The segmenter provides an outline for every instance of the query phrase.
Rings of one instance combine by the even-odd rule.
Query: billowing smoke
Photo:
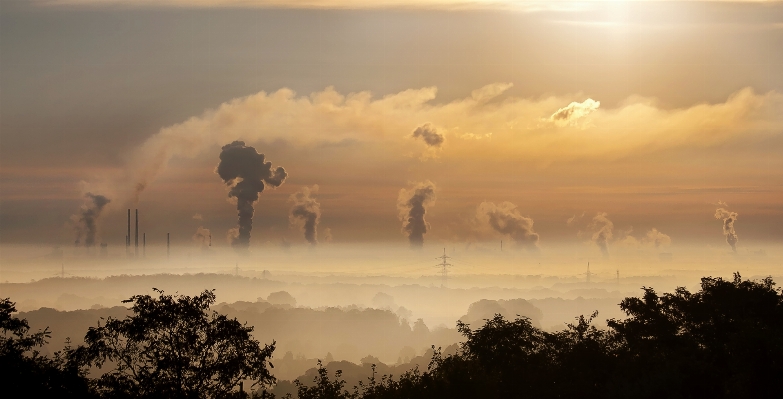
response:
[[[403,223],[403,230],[408,236],[411,247],[422,247],[424,242],[423,235],[430,229],[430,225],[425,220],[426,207],[434,203],[435,199],[435,185],[428,180],[417,184],[409,189],[401,189],[398,198],[397,206],[400,213],[399,216]]]
[[[198,227],[196,232],[193,236],[192,239],[196,242],[203,248],[208,247],[211,242],[211,231],[208,229],[201,226]]]
[[[507,202],[503,202],[497,205],[491,202],[482,202],[478,207],[477,212],[477,216],[479,220],[487,224],[495,231],[501,234],[508,236],[518,245],[529,250],[538,250],[539,235],[533,229],[533,219],[521,215],[517,207],[513,203]]]
[[[726,241],[731,247],[734,252],[736,252],[736,244],[738,240],[738,236],[734,228],[734,224],[737,219],[738,214],[735,212],[731,212],[723,208],[718,208],[715,213],[715,218],[723,221],[723,233],[726,237]]]
[[[445,140],[445,136],[441,133],[438,130],[433,124],[429,123],[425,123],[414,130],[411,136],[415,139],[420,138],[430,147],[439,147],[443,144]]]
[[[320,205],[312,195],[318,192],[318,185],[314,185],[312,188],[304,187],[299,191],[293,194],[288,198],[292,205],[290,212],[289,219],[292,224],[301,224],[302,229],[306,240],[313,245],[317,245],[317,227],[319,223],[321,214]]]
[[[598,246],[605,257],[609,257],[608,247],[608,243],[611,239],[613,235],[613,223],[607,217],[607,213],[598,213],[592,220],[590,227],[593,229],[592,241]]]
[[[220,155],[220,162],[216,170],[217,173],[230,188],[228,196],[237,199],[238,225],[236,234],[230,243],[236,248],[243,249],[248,249],[252,227],[252,220],[254,213],[254,204],[258,199],[258,194],[264,191],[267,184],[273,187],[281,186],[288,175],[283,167],[272,168],[271,162],[265,162],[265,155],[257,152],[254,147],[245,145],[244,141],[235,141],[222,147]]]
[[[578,121],[580,119],[588,115],[596,110],[600,107],[600,102],[588,98],[588,99],[581,103],[577,102],[571,102],[568,106],[561,108],[550,116],[549,120],[560,126],[575,125]]]
[[[647,232],[646,236],[645,241],[654,244],[655,248],[659,248],[663,245],[668,245],[672,242],[670,236],[659,231],[655,228],[653,228]]]
[[[103,209],[111,201],[106,196],[93,194],[89,192],[85,194],[86,201],[81,208],[79,214],[71,216],[75,226],[76,236],[75,245],[80,245],[82,244],[86,247],[91,247],[95,245],[97,233],[97,222]]]

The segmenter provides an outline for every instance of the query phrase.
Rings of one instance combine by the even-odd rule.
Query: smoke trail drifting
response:
[[[321,214],[320,205],[311,195],[318,191],[318,185],[314,185],[312,188],[304,187],[299,191],[293,194],[289,198],[289,202],[293,203],[289,217],[291,223],[301,223],[305,238],[310,244],[317,245],[317,227],[319,223]]]
[[[72,216],[75,225],[76,235],[75,245],[79,245],[83,242],[85,247],[91,247],[95,245],[95,241],[97,234],[97,221],[103,209],[111,200],[102,195],[96,195],[88,192],[84,195],[89,201],[82,205],[79,214]]]
[[[254,147],[245,145],[244,141],[235,141],[222,147],[216,172],[230,188],[229,197],[237,199],[238,223],[237,233],[231,243],[235,248],[248,249],[252,227],[252,220],[254,213],[254,204],[258,199],[258,194],[264,191],[266,183],[273,187],[278,187],[285,181],[287,174],[283,167],[272,168],[271,162],[265,162],[265,155],[257,152]]]
[[[723,233],[726,237],[726,241],[731,247],[734,252],[736,252],[736,244],[738,240],[738,236],[734,228],[734,224],[737,218],[738,214],[735,212],[731,212],[723,208],[718,208],[715,213],[715,218],[723,221]]]
[[[426,211],[425,206],[431,205],[435,200],[435,185],[429,181],[424,181],[416,185],[409,190],[401,189],[398,198],[398,209],[400,213],[400,218],[403,222],[403,231],[408,234],[409,242],[412,247],[423,247],[423,235],[431,228],[424,218]]]
[[[510,236],[515,243],[529,250],[538,250],[539,235],[533,229],[533,219],[522,216],[515,205],[509,202],[503,202],[497,205],[491,202],[483,202],[478,206],[477,213],[477,217],[493,229],[499,233]]]
[[[592,239],[598,246],[605,257],[609,257],[608,246],[608,241],[613,237],[613,223],[606,217],[608,213],[599,213],[592,219],[591,226],[594,232]]]
[[[198,227],[196,232],[193,236],[192,239],[196,242],[203,248],[208,247],[211,239],[211,231],[203,226]]]

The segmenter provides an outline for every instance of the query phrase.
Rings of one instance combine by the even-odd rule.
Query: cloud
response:
[[[426,207],[432,205],[435,201],[435,185],[431,182],[427,180],[413,185],[410,189],[401,189],[399,193],[397,205],[400,219],[403,223],[403,232],[407,234],[412,248],[422,247],[424,242],[424,236],[431,228],[429,224],[425,219]]]
[[[731,247],[734,252],[736,252],[736,244],[738,241],[738,236],[734,228],[734,224],[737,219],[738,215],[736,212],[731,212],[723,208],[718,208],[715,212],[714,217],[717,219],[722,220],[723,224],[723,233],[726,237],[726,241]]]
[[[289,201],[292,205],[289,216],[290,223],[295,224],[300,224],[306,240],[312,245],[318,244],[317,235],[317,229],[321,215],[320,204],[313,196],[318,190],[318,184],[311,187],[305,187],[290,196]]]
[[[582,103],[576,102],[572,102],[567,106],[559,109],[549,117],[549,120],[560,126],[576,126],[579,121],[599,108],[600,102],[589,98]]]
[[[488,226],[496,232],[509,237],[518,245],[529,250],[538,250],[539,234],[533,230],[533,219],[521,215],[515,204],[508,202],[504,202],[497,204],[490,202],[482,202],[477,209],[477,217],[479,221]]]
[[[429,147],[433,147],[440,148],[445,141],[445,137],[442,132],[441,134],[438,130],[433,124],[429,123],[425,123],[415,129],[411,135],[412,139],[421,138]]]
[[[123,174],[108,176],[102,185],[94,181],[92,185],[124,197],[126,201],[134,200],[162,172],[172,157],[193,157],[242,136],[247,142],[283,140],[304,148],[345,141],[376,143],[386,153],[404,154],[410,151],[410,126],[418,126],[422,120],[451,131],[470,132],[471,138],[492,136],[492,140],[452,140],[448,152],[441,155],[446,159],[459,159],[462,164],[473,162],[563,162],[578,160],[611,160],[678,148],[703,148],[740,140],[746,144],[783,133],[783,96],[775,92],[760,95],[747,88],[739,91],[722,103],[697,105],[681,109],[660,109],[652,99],[633,97],[616,108],[596,110],[590,115],[590,126],[570,126],[570,121],[592,108],[584,104],[550,114],[572,96],[556,96],[534,100],[514,97],[488,102],[487,98],[508,84],[487,85],[466,98],[435,104],[429,103],[438,96],[436,87],[406,90],[375,99],[370,92],[342,94],[330,88],[303,97],[286,88],[270,93],[262,92],[229,101],[183,122],[163,128],[132,152]],[[541,119],[556,117],[564,126],[554,123],[540,124]]]

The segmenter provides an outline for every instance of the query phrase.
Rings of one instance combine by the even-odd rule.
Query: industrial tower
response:
[[[448,276],[448,267],[453,265],[449,263],[447,263],[447,259],[452,258],[448,256],[447,256],[445,252],[445,248],[444,248],[442,256],[435,258],[437,259],[441,259],[442,261],[441,263],[436,265],[436,267],[440,267],[441,269],[442,282],[441,286],[443,289],[446,285],[447,280]]]

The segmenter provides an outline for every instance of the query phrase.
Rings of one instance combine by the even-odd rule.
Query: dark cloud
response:
[[[477,215],[480,220],[487,224],[495,231],[501,234],[509,236],[517,245],[530,250],[538,250],[539,235],[533,229],[533,219],[521,215],[514,203],[504,202],[497,204],[490,202],[483,202],[478,206]]]
[[[271,162],[266,162],[264,154],[258,153],[254,147],[245,145],[244,141],[235,141],[222,147],[220,155],[220,162],[217,168],[216,172],[230,188],[229,197],[236,198],[238,215],[238,227],[235,235],[231,242],[233,247],[244,249],[248,248],[252,229],[252,220],[254,213],[254,204],[258,199],[258,194],[264,191],[266,184],[276,188],[285,182],[287,174],[283,167],[272,168]]]
[[[420,138],[430,147],[439,147],[443,144],[445,140],[445,136],[441,133],[438,130],[435,126],[430,123],[426,123],[418,127],[412,133],[411,137],[416,138]]]
[[[93,194],[88,192],[85,196],[87,200],[80,210],[79,214],[72,216],[75,225],[76,235],[75,245],[79,245],[83,244],[86,247],[91,247],[95,245],[97,233],[97,222],[103,209],[111,201],[106,196]]]
[[[400,212],[400,218],[403,222],[403,230],[408,236],[411,247],[423,247],[423,235],[431,228],[425,219],[426,207],[434,202],[435,198],[435,186],[431,181],[426,181],[417,184],[409,190],[401,189],[398,199],[398,209]]]
[[[292,205],[290,212],[290,219],[291,223],[301,223],[305,238],[309,243],[313,245],[317,244],[317,227],[319,223],[321,214],[320,205],[312,195],[318,191],[318,186],[316,185],[311,188],[304,187],[299,191],[293,194],[288,198]]]
[[[737,218],[738,214],[735,212],[731,212],[723,208],[718,208],[715,213],[715,218],[723,221],[723,233],[726,237],[726,241],[731,247],[734,252],[736,252],[736,244],[738,240],[738,236],[734,228],[734,224]]]

